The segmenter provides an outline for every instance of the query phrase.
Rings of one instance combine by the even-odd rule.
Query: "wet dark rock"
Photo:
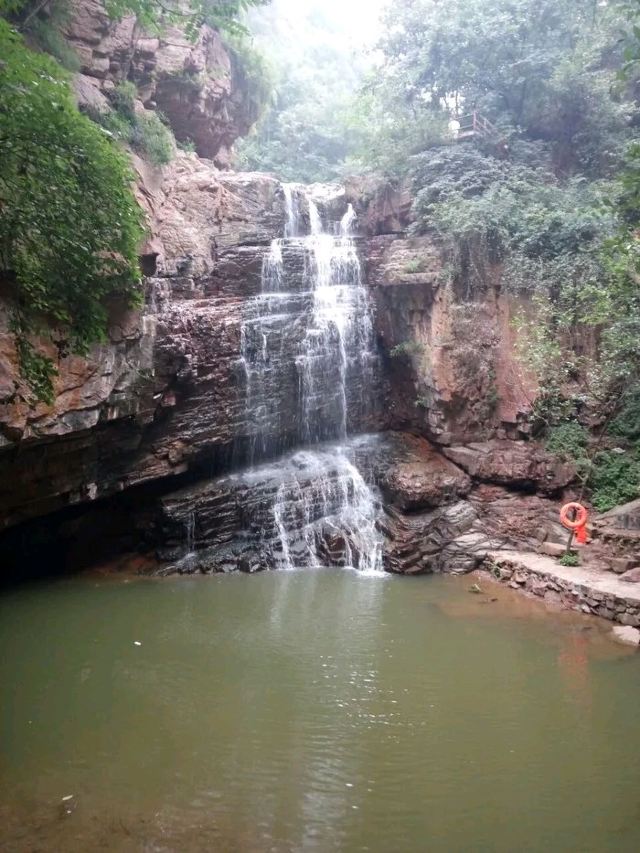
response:
[[[386,571],[405,574],[419,574],[441,572],[463,573],[472,569],[480,562],[481,556],[474,553],[476,542],[472,543],[472,550],[457,545],[458,538],[472,529],[477,518],[475,511],[469,502],[464,501],[430,511],[407,515],[391,509],[387,512],[384,563]]]
[[[333,447],[320,446],[319,451],[326,454],[326,462],[311,461],[304,450],[238,474],[216,478],[167,495],[158,501],[151,539],[159,544],[158,557],[172,562],[174,572],[224,572],[230,564],[243,571],[282,567],[284,563],[282,527],[288,530],[286,558],[294,565],[307,565],[310,558],[309,541],[323,564],[344,566],[360,547],[372,547],[371,541],[362,542],[336,514],[342,510],[345,489],[357,488]],[[378,530],[382,534],[383,564],[387,571],[410,574],[450,571],[463,573],[477,566],[489,550],[501,545],[479,525],[478,513],[471,502],[460,500],[455,490],[467,491],[470,481],[449,462],[444,461],[445,485],[436,476],[443,471],[437,452],[426,442],[400,433],[357,437],[341,448],[378,496],[380,503]],[[414,479],[401,476],[409,464],[426,477],[432,465],[436,481],[425,502],[421,493],[419,510]],[[384,491],[391,481],[394,485],[394,502],[384,502]],[[442,500],[438,507],[429,506],[437,488]]]

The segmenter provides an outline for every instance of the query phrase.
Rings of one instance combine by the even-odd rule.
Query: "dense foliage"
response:
[[[594,505],[599,511],[604,512],[618,505],[635,499],[640,492],[640,448],[636,443],[616,437],[614,428],[609,429],[604,437],[604,442],[600,441],[592,447],[593,441],[586,429],[575,421],[566,421],[550,429],[546,444],[546,449],[565,460],[574,462],[586,490],[588,490]]]
[[[600,174],[618,158],[628,117],[626,100],[613,96],[612,89],[621,60],[620,41],[625,31],[624,17],[615,5],[579,0],[453,0],[444,4],[436,0],[394,0],[388,6],[381,48],[385,60],[369,86],[386,108],[385,120],[379,131],[383,138],[395,123],[403,124],[410,114],[418,124],[439,113],[460,115],[476,110],[496,124],[507,141],[515,134],[551,143],[556,170],[593,169]],[[369,143],[375,146],[375,128]]]
[[[36,399],[51,401],[56,368],[50,345],[43,349],[35,340],[54,336],[58,354],[86,352],[90,344],[106,337],[109,302],[116,296],[132,304],[140,298],[137,249],[142,236],[142,213],[133,196],[127,159],[115,143],[125,143],[159,166],[172,158],[175,141],[159,114],[138,112],[135,108],[136,90],[132,83],[123,82],[111,92],[112,110],[84,116],[76,109],[63,67],[77,71],[80,62],[62,35],[71,8],[67,0],[0,0],[0,273],[10,292],[12,321],[22,371]],[[156,32],[168,24],[180,24],[193,38],[204,22],[224,32],[241,65],[247,59],[246,80],[254,79],[253,97],[264,98],[264,70],[250,65],[243,17],[251,7],[262,5],[266,0],[191,0],[187,4],[170,0],[106,0],[106,9],[113,18],[135,13],[141,25]]]
[[[414,198],[414,230],[439,235],[451,284],[462,302],[482,301],[491,287],[510,292],[523,306],[516,319],[518,345],[524,365],[538,378],[539,392],[531,402],[534,432],[549,434],[549,449],[579,461],[587,486],[600,510],[636,496],[640,488],[637,416],[640,384],[640,260],[637,231],[640,220],[640,152],[637,96],[640,73],[640,3],[636,0],[603,3],[596,0],[390,0],[381,42],[382,62],[361,94],[355,122],[353,165],[409,184]],[[455,142],[456,120],[473,111],[490,121],[494,129],[467,142]],[[591,440],[582,423],[592,426]]]
[[[167,24],[179,24],[190,36],[195,37],[200,27],[205,23],[230,35],[244,35],[248,32],[242,21],[244,14],[252,7],[266,4],[267,0],[190,0],[186,3],[179,0],[106,0],[105,4],[108,12],[113,18],[118,19],[127,14],[135,14],[142,27],[153,30]]]
[[[26,49],[21,37],[0,18],[0,240],[0,272],[11,288],[15,308],[12,323],[17,336],[23,371],[38,399],[51,399],[54,361],[34,348],[30,335],[60,329],[59,350],[85,352],[89,344],[106,336],[108,298],[118,295],[133,303],[138,299],[137,248],[142,235],[141,214],[130,187],[131,177],[125,157],[99,127],[77,112],[64,74],[54,60]]]

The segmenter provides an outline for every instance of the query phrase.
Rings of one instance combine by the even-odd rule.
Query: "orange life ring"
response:
[[[560,514],[560,520],[563,526],[568,529],[576,532],[576,537],[578,542],[583,543],[587,541],[586,526],[588,515],[587,509],[582,505],[576,502],[571,502],[562,507]],[[576,513],[574,520],[569,518],[569,513],[573,511]]]
[[[588,516],[588,513],[585,507],[578,503],[574,502],[571,502],[562,507],[560,514],[561,523],[567,528],[571,530],[576,530],[581,527],[585,527]],[[569,514],[572,510],[576,510],[576,517],[574,520],[569,519]]]

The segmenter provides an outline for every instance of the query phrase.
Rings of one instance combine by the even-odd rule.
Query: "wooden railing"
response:
[[[477,136],[498,138],[498,130],[489,120],[482,116],[476,111],[459,119],[459,128],[457,132],[457,139],[463,139]]]

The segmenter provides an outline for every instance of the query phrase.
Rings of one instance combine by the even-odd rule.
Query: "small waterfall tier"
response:
[[[291,569],[299,567],[316,568],[329,565],[351,567],[367,573],[377,573],[382,566],[383,539],[377,528],[380,510],[377,490],[370,485],[379,475],[379,458],[393,452],[379,435],[362,435],[341,443],[327,443],[292,451],[275,460],[189,487],[162,499],[162,529],[158,536],[165,544],[163,556],[182,572],[207,571],[223,572],[239,569],[250,572],[273,568]],[[189,533],[189,541],[185,545],[185,526]]]
[[[248,461],[252,464],[267,457],[272,457],[293,446],[340,439],[371,426],[377,397],[374,387],[378,371],[369,295],[364,283],[355,239],[350,235],[355,215],[350,205],[338,227],[339,236],[325,233],[318,208],[312,200],[304,199],[311,234],[300,236],[302,201],[292,187],[285,185],[287,221],[284,238],[274,240],[263,260],[261,293],[248,302],[241,330],[242,369],[246,379],[246,402],[250,427]]]

